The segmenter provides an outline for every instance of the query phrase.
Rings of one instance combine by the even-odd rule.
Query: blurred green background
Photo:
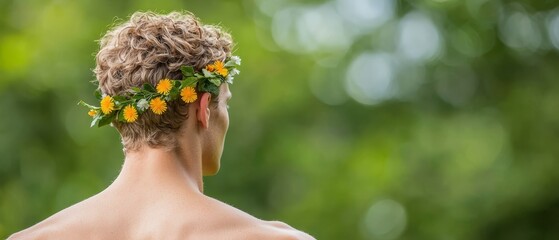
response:
[[[27,227],[66,207],[102,190],[117,176],[123,157],[117,132],[111,128],[88,128],[90,119],[85,109],[76,105],[80,98],[93,103],[94,55],[98,47],[96,42],[116,19],[125,19],[136,10],[167,12],[174,10],[190,10],[206,23],[222,25],[231,31],[237,43],[236,53],[243,58],[242,73],[231,88],[234,95],[230,111],[231,122],[219,175],[205,179],[206,193],[261,218],[281,220],[320,239],[450,239],[559,239],[559,149],[556,145],[559,139],[559,1],[443,0],[319,0],[311,1],[277,0],[202,1],[142,0],[115,1],[103,0],[0,0],[0,238]]]

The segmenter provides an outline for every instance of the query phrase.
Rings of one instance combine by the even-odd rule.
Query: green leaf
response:
[[[96,115],[93,119],[93,121],[91,121],[91,125],[88,126],[91,127],[92,127],[98,124],[99,122],[100,119],[101,121],[102,116],[98,114],[99,115]]]
[[[151,96],[151,95],[155,93],[151,92],[150,92],[146,90],[142,90],[139,94],[140,94],[145,97]]]
[[[128,100],[127,98],[123,96],[117,95],[118,96],[114,96],[113,99],[116,101],[120,102],[124,102]]]
[[[204,77],[209,78],[213,77],[213,74],[205,69],[202,69],[203,75]]]
[[[93,106],[84,102],[80,100],[78,103],[78,105],[87,107],[91,109],[97,110],[101,108],[99,107]]]
[[[198,80],[198,78],[194,77],[187,77],[189,78],[185,78],[182,82],[181,80],[181,84],[180,88],[183,88],[187,86],[191,86],[195,84]]]
[[[209,78],[208,80],[216,86],[220,86],[221,85],[221,81],[219,79],[215,78]]]
[[[187,78],[185,77],[190,77],[194,75],[194,70],[192,66],[182,66],[181,69],[181,71],[184,77]]]
[[[113,112],[112,114],[103,116],[98,122],[98,127],[103,127],[101,126],[107,125],[111,123],[115,117],[115,115]]]
[[[133,87],[130,89],[134,92],[141,92],[141,88],[137,87]]]
[[[180,92],[179,88],[174,88],[170,91],[169,96],[169,98],[172,100],[176,99]]]
[[[173,90],[175,88],[179,88],[181,84],[181,81],[174,80],[172,81],[173,85]]]
[[[125,120],[124,117],[123,113],[124,115],[124,111],[119,111],[116,117],[116,120],[122,122],[126,121]]]
[[[135,101],[137,101],[143,98],[145,98],[144,94],[140,92],[141,93],[138,93],[132,96],[132,100]]]
[[[102,95],[99,89],[98,89],[94,91],[94,96],[95,94],[96,99],[101,100],[102,100]]]
[[[208,82],[210,81],[203,81],[198,84],[198,91],[201,92],[208,92],[212,94],[212,97],[217,97],[219,94],[219,90],[218,86],[214,85],[215,84]]]
[[[156,89],[150,84],[146,83],[143,85],[143,89],[147,91],[152,93],[156,92]]]
[[[120,108],[126,106],[130,104],[133,104],[134,102],[134,100],[132,99],[128,100],[120,102],[119,101]]]

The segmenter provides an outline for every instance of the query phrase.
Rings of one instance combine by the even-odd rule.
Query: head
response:
[[[207,65],[217,60],[223,61],[230,56],[233,43],[230,35],[217,26],[203,25],[193,14],[175,12],[164,15],[147,12],[133,13],[130,19],[110,29],[100,40],[100,49],[96,56],[96,65],[95,72],[101,92],[108,95],[119,95],[134,87],[140,87],[145,83],[156,85],[158,81],[165,78],[172,79],[182,79],[180,66],[192,66],[199,71]],[[143,147],[175,149],[180,146],[180,138],[185,137],[187,122],[194,121],[202,132],[190,132],[199,135],[203,157],[204,173],[209,174],[217,172],[223,146],[223,142],[228,125],[227,101],[230,96],[228,85],[224,82],[220,87],[220,94],[213,96],[209,93],[198,93],[198,101],[189,104],[179,101],[168,102],[168,110],[161,116],[148,111],[140,115],[137,121],[133,123],[112,122],[114,126],[120,133],[125,152],[135,151]]]

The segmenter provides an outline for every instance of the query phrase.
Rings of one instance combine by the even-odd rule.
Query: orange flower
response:
[[[90,110],[88,113],[89,116],[94,117],[97,113],[97,111],[95,110]]]
[[[160,115],[164,113],[167,109],[167,105],[165,101],[158,97],[153,99],[150,102],[150,108],[155,114]]]
[[[226,68],[225,67],[223,62],[218,60],[211,64],[206,66],[206,70],[207,70],[210,72],[216,72],[222,76],[225,77],[228,75],[228,69]]]
[[[206,66],[206,71],[207,69],[210,73],[211,72],[215,71],[215,66],[212,64],[210,64]]]
[[[192,87],[186,87],[182,89],[180,93],[181,97],[182,100],[186,103],[191,103],[197,100],[197,94],[194,88]]]
[[[131,105],[127,105],[124,109],[123,112],[123,116],[125,120],[125,121],[130,123],[136,121],[138,118],[138,113],[136,109]]]
[[[226,77],[228,73],[228,69],[226,67],[225,69],[224,63],[218,60],[219,61],[215,61],[214,65],[215,71],[216,72],[221,75],[221,76]]]
[[[114,109],[115,104],[111,96],[106,96],[100,101],[101,110],[105,115],[110,114]]]
[[[168,79],[163,79],[161,80],[160,80],[156,87],[156,89],[159,94],[163,94],[168,95],[172,88],[172,82]]]

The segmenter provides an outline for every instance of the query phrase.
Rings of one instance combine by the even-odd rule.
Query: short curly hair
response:
[[[118,24],[107,32],[99,41],[100,48],[96,56],[96,66],[94,70],[101,92],[108,95],[118,95],[131,88],[141,86],[145,83],[156,85],[159,80],[164,78],[177,79],[182,79],[180,67],[184,65],[192,66],[198,70],[216,60],[224,61],[231,53],[233,42],[230,35],[219,27],[211,25],[204,25],[192,14],[188,12],[172,12],[168,14],[158,14],[151,12],[135,12],[128,21]],[[144,144],[153,147],[176,147],[176,138],[174,133],[180,128],[181,124],[187,117],[188,105],[178,101],[168,102],[168,111],[161,115],[157,115],[147,111],[139,117],[135,123],[121,123],[117,121],[112,122],[121,135],[124,150],[135,150]]]

